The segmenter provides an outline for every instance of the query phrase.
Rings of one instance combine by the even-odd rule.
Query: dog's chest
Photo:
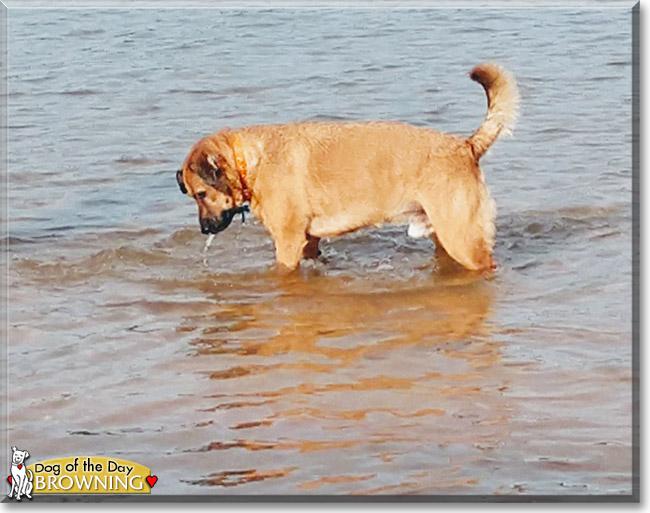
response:
[[[23,463],[20,469],[17,465],[12,465],[11,470],[12,477],[17,478],[25,476],[26,472],[26,469],[24,464]]]

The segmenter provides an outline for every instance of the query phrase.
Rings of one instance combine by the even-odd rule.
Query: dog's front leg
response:
[[[16,493],[15,497],[17,501],[21,500],[21,497],[23,485],[23,480],[21,479],[16,479]]]
[[[306,232],[306,220],[295,212],[286,211],[285,215],[269,224],[268,228],[274,240],[276,256],[276,262],[281,271],[290,271],[297,268],[303,256],[305,248],[308,243]]]
[[[275,236],[274,235],[276,254],[276,261],[282,271],[288,271],[294,270],[298,267],[303,255],[304,248],[307,244],[307,240],[304,233],[293,233],[289,230],[286,230]]]
[[[298,267],[308,241],[307,230],[309,222],[309,209],[302,194],[296,191],[296,176],[301,174],[291,167],[286,170],[270,165],[265,168],[265,172],[257,176],[256,187],[260,190],[265,191],[263,204],[258,201],[252,201],[251,205],[256,215],[268,230],[274,241],[276,257],[276,262],[281,271],[293,270]]]

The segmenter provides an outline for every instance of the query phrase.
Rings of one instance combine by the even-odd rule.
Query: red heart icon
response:
[[[12,476],[8,476],[8,477],[7,479],[10,484],[12,484]]]
[[[158,479],[157,476],[153,475],[151,476],[146,477],[146,480],[151,488],[155,485]]]
[[[22,469],[22,466],[24,465],[20,464],[18,465],[18,469]]]

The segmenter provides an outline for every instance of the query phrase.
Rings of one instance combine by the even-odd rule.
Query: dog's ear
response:
[[[183,194],[187,194],[187,190],[184,184],[182,174],[182,170],[178,170],[176,173],[176,178],[178,185],[180,189]]]
[[[208,154],[210,155],[207,155],[206,159],[209,165],[215,169],[215,171],[220,171],[220,167],[216,155]]]
[[[12,452],[15,452],[17,449],[15,446],[12,446]]]
[[[206,157],[206,161],[211,169],[207,170],[200,170],[199,175],[206,183],[213,186],[217,184],[217,182],[223,173],[223,169],[220,167],[218,156],[209,153]]]

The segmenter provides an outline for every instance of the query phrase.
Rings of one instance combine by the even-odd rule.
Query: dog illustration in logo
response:
[[[7,497],[11,498],[15,494],[16,500],[20,500],[22,495],[30,499],[32,498],[31,494],[33,487],[33,475],[31,471],[27,469],[24,462],[29,456],[29,452],[18,450],[15,446],[11,448],[13,452],[12,458],[11,473],[11,490]]]

